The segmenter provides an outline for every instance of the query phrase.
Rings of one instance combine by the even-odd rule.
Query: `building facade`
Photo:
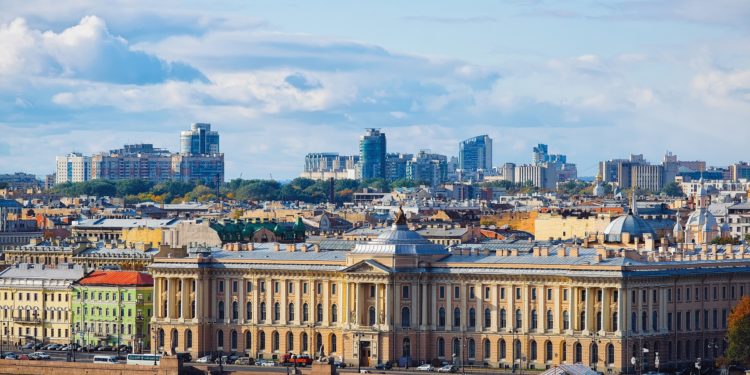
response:
[[[217,131],[211,131],[211,125],[207,123],[193,123],[190,130],[180,132],[180,154],[187,155],[207,155],[218,154],[220,153],[219,142],[219,135]]]
[[[359,145],[360,155],[358,167],[360,179],[385,178],[386,166],[386,135],[378,129],[367,129],[365,134],[361,136]]]
[[[2,309],[2,341],[7,344],[18,345],[29,342],[70,344],[71,332],[70,322],[71,316],[71,284],[84,276],[84,271],[81,267],[71,264],[61,264],[57,266],[48,266],[40,264],[18,263],[0,272],[0,309]]]
[[[135,271],[95,271],[73,284],[72,296],[72,319],[73,341],[81,345],[100,345],[117,346],[124,344],[132,346],[136,354],[149,346],[149,323],[153,308],[152,298],[153,286],[153,279],[149,274]]]
[[[459,145],[459,168],[466,174],[472,174],[479,170],[490,171],[492,168],[492,139],[487,135],[481,135],[462,141]]]
[[[91,157],[78,153],[71,153],[65,156],[60,156],[56,157],[56,184],[67,183],[72,183],[88,181],[91,179]]]
[[[562,364],[580,363],[602,372],[635,372],[629,360],[648,348],[642,371],[653,368],[654,353],[660,352],[661,369],[692,367],[697,356],[711,362],[723,352],[727,314],[750,287],[750,253],[743,248],[672,253],[663,249],[649,253],[618,249],[555,246],[496,250],[468,249],[453,253],[407,229],[402,213],[392,228],[369,242],[357,244],[352,251],[317,251],[302,243],[282,251],[233,251],[194,249],[185,255],[169,254],[155,259],[150,268],[155,278],[154,352],[190,352],[195,356],[217,351],[245,353],[251,357],[273,359],[287,353],[324,353],[352,365],[368,366],[385,362],[416,363],[439,360],[501,368],[520,367],[542,369]]]

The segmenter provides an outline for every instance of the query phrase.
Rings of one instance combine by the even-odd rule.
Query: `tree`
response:
[[[740,302],[733,308],[728,318],[728,326],[727,335],[729,342],[729,346],[726,355],[729,360],[743,364],[750,365],[750,296],[744,296]]]
[[[684,195],[682,190],[679,185],[675,182],[670,182],[663,187],[662,192],[663,193],[668,196],[673,197],[681,197]]]

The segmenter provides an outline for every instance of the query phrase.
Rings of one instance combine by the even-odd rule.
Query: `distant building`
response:
[[[340,155],[336,153],[322,152],[324,153],[310,153],[305,156],[305,163],[304,170],[300,175],[300,177],[318,180],[326,180],[331,178],[336,179],[356,179],[356,167],[359,160],[359,155]]]
[[[0,183],[6,183],[9,188],[18,189],[36,188],[41,186],[41,181],[37,179],[35,175],[21,172],[17,172],[12,174],[0,174]]]
[[[658,192],[664,187],[664,167],[660,165],[642,165],[633,165],[631,168],[631,183],[638,188],[652,192]]]
[[[563,154],[548,154],[548,145],[544,144],[539,144],[533,148],[532,161],[533,165],[540,165],[544,163],[554,163],[567,164],[567,156]]]
[[[729,166],[729,172],[732,180],[737,181],[741,179],[746,179],[750,180],[750,165],[746,162],[740,162]]]
[[[92,178],[91,173],[91,157],[76,152],[63,156],[58,156],[56,159],[56,184],[67,183],[72,183],[89,181]]]
[[[463,171],[464,175],[473,175],[479,170],[488,171],[492,169],[492,139],[487,135],[480,135],[460,142],[459,147],[459,168]]]
[[[215,131],[211,131],[211,125],[206,123],[193,123],[191,126],[191,130],[181,132],[180,137],[180,153],[184,155],[211,155],[220,153],[219,142],[219,134]]]
[[[366,130],[366,133],[360,137],[360,158],[358,166],[359,176],[362,179],[385,178],[386,170],[386,135],[378,129],[371,128]]]
[[[92,156],[92,179],[118,180],[139,179],[154,182],[159,182],[169,180],[173,178],[172,163],[172,157],[168,150],[154,148],[152,144],[135,144],[133,145],[126,145],[122,148],[117,150],[111,150],[107,153],[103,153]]]
[[[415,157],[411,154],[395,153],[387,153],[386,156],[386,180],[392,181],[407,178],[407,164]]]
[[[447,157],[444,155],[434,154],[427,150],[422,150],[411,160],[407,162],[406,170],[408,179],[425,182],[434,187],[441,184],[446,181],[447,175]]]

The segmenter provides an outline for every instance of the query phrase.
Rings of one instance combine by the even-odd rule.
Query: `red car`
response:
[[[296,356],[292,354],[284,354],[281,359],[281,364],[287,366],[293,366],[296,362],[296,365],[300,367],[304,367],[312,364],[313,360],[309,355],[300,355]]]

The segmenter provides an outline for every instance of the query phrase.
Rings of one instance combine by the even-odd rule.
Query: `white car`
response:
[[[196,360],[197,363],[210,363],[211,361],[211,357],[212,356],[209,355],[201,357]]]
[[[37,359],[42,360],[47,360],[51,358],[49,355],[44,352],[35,352],[31,354]]]
[[[262,366],[269,367],[273,367],[277,365],[276,362],[272,361],[265,361],[260,365]]]
[[[418,371],[427,371],[429,372],[434,371],[434,367],[430,364],[424,364],[419,366],[415,369]]]

